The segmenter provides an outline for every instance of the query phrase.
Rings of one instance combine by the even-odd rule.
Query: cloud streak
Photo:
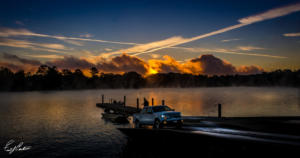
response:
[[[24,40],[20,40],[8,39],[7,38],[3,39],[0,38],[0,46],[14,47],[21,48],[25,48],[38,51],[44,51],[58,53],[65,53],[66,50],[72,50],[70,49],[65,47],[64,45],[51,43],[35,43]]]
[[[139,45],[138,43],[122,42],[111,41],[101,40],[85,38],[69,37],[62,36],[58,36],[42,34],[35,33],[26,29],[18,29],[4,28],[0,28],[0,37],[5,37],[22,36],[30,36],[37,37],[52,38],[64,41],[68,40],[83,41],[95,42],[106,43],[118,44],[131,45]],[[87,37],[86,35],[85,37]],[[69,43],[71,43],[70,41]]]
[[[235,39],[229,39],[221,40],[221,42],[228,42],[237,41],[241,39],[233,38]]]
[[[73,41],[83,41],[96,42],[116,44],[133,45],[133,46],[129,48],[111,52],[104,53],[97,57],[100,59],[103,58],[108,58],[115,55],[119,55],[123,53],[131,54],[136,56],[139,55],[154,52],[162,49],[169,48],[179,48],[176,46],[191,42],[201,39],[216,35],[233,30],[252,24],[263,21],[283,16],[296,12],[300,11],[300,2],[295,4],[281,7],[268,10],[264,12],[254,15],[249,16],[238,20],[238,24],[227,27],[208,33],[197,36],[190,38],[184,38],[180,36],[171,37],[163,40],[157,41],[152,42],[144,44],[126,42],[122,42],[101,40],[86,38],[80,38],[72,37],[58,36],[42,34],[35,33],[25,29],[18,29],[0,28],[0,37],[23,36],[30,36],[41,37],[52,38],[64,41],[72,44]],[[267,55],[253,54],[256,56],[272,57],[271,55]],[[238,53],[232,52],[231,54],[245,55],[245,53]],[[299,36],[296,34],[289,34],[286,36]],[[80,45],[80,43],[73,43],[76,45]],[[90,37],[89,35],[84,37]]]
[[[283,36],[288,37],[300,37],[300,33],[285,33],[287,34],[283,34]]]
[[[182,44],[187,43],[208,37],[226,32],[236,29],[255,23],[275,18],[287,15],[296,12],[300,11],[300,3],[299,3],[291,5],[285,6],[278,8],[272,9],[262,13],[242,18],[238,20],[239,24],[238,24],[221,29],[208,33],[194,37],[190,38],[185,38],[179,37],[177,38],[181,38],[181,41],[177,41],[173,43],[171,43],[167,45],[163,45],[159,47],[157,43],[156,48],[150,49],[145,51],[143,50],[134,54],[134,55],[138,55],[148,53],[162,49],[167,48],[173,47]],[[164,40],[158,42],[163,43]],[[170,39],[171,38],[167,39],[166,40],[166,41]],[[153,44],[156,42],[152,42]]]
[[[296,12],[300,11],[300,3],[296,3],[296,4],[286,6],[269,10],[265,12],[258,14],[247,17],[240,19],[239,20],[240,23],[245,24],[250,24],[262,21],[279,17],[283,16]]]
[[[279,56],[267,54],[255,53],[248,53],[244,52],[242,53],[237,51],[240,51],[240,49],[225,49],[221,48],[221,49],[219,48],[215,49],[199,48],[193,48],[183,47],[179,47],[177,48],[182,49],[190,52],[197,53],[209,53],[207,52],[214,53],[222,53],[229,54],[240,55],[253,56],[266,57],[271,58],[284,59],[288,57],[283,56]]]
[[[78,37],[90,38],[94,36],[93,35],[86,33],[88,34],[83,34]]]
[[[263,50],[264,48],[252,46],[238,46],[237,49],[239,50],[246,51],[259,50]]]
[[[35,58],[42,58],[51,59],[55,59],[64,58],[64,56],[52,54],[47,55],[33,54],[28,54],[24,56],[27,56]]]
[[[18,56],[6,53],[2,53],[2,55],[3,59],[7,59],[6,60],[18,62],[22,64],[27,64],[35,66],[37,66],[41,65],[41,62],[37,60],[32,60],[18,57]]]
[[[157,41],[141,45],[131,47],[126,49],[122,49],[118,51],[103,54],[102,57],[109,57],[113,55],[117,55],[119,54],[126,53],[135,55],[139,55],[154,52],[162,49],[169,48],[174,48],[175,46],[187,43],[194,41],[212,36],[226,32],[246,26],[255,23],[262,21],[279,17],[287,15],[295,12],[300,11],[300,3],[296,3],[298,4],[290,5],[286,6],[269,10],[265,12],[240,19],[238,20],[239,24],[238,24],[220,29],[219,30],[208,33],[190,38],[184,38],[179,36],[168,38],[164,40]]]
[[[146,44],[142,44],[134,46],[129,48],[123,49],[116,51],[107,53],[103,53],[99,56],[106,58],[109,58],[110,56],[122,54],[124,53],[129,54],[136,53],[136,54],[133,55],[140,55],[137,53],[135,52],[147,53],[152,52],[157,50],[155,49],[161,49],[161,47],[165,47],[168,48],[173,46],[171,45],[176,45],[186,39],[183,38],[178,36],[176,36],[164,40],[152,42]]]

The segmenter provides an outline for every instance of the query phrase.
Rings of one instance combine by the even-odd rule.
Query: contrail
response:
[[[136,54],[133,55],[139,55],[152,52],[163,49],[172,47],[190,42],[208,37],[219,34],[249,25],[255,23],[262,21],[271,19],[283,16],[296,12],[300,11],[300,3],[295,4],[278,8],[272,9],[262,13],[243,18],[238,20],[239,22],[240,23],[232,26],[231,26],[215,31],[201,35],[195,37],[189,38],[183,38],[183,40],[179,42],[175,42],[175,43],[160,47],[158,47],[145,51],[136,53]]]
[[[132,45],[141,45],[137,43],[124,42],[112,41],[102,40],[94,39],[84,38],[68,37],[62,36],[58,36],[43,34],[35,33],[30,31],[26,29],[16,29],[4,28],[0,28],[0,37],[4,37],[19,36],[30,36],[37,37],[52,38],[62,40],[69,40],[86,41],[94,42],[109,43],[117,44]]]
[[[31,36],[42,37],[53,38],[61,40],[66,40],[87,41],[94,42],[109,43],[116,44],[133,45],[133,47],[128,48],[120,50],[113,52],[106,53],[102,55],[109,56],[117,54],[128,53],[135,55],[135,56],[152,52],[167,48],[181,48],[176,46],[194,41],[212,36],[226,32],[246,26],[255,23],[275,18],[287,15],[296,12],[300,11],[300,3],[295,4],[281,7],[269,10],[259,14],[249,16],[238,20],[238,24],[227,27],[208,33],[194,37],[190,38],[184,38],[179,36],[177,37],[172,37],[164,40],[147,43],[143,44],[130,42],[126,42],[110,41],[93,39],[85,38],[67,37],[63,36],[57,36],[42,34],[34,33],[25,29],[5,29],[0,31],[0,37],[19,36]],[[279,57],[281,56],[276,56],[260,54],[253,54],[251,55],[270,57]],[[241,54],[246,55],[246,53],[241,53],[231,52],[231,54]],[[281,57],[284,58],[286,57]]]

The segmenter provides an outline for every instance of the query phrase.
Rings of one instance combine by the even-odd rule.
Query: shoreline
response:
[[[148,87],[130,88],[120,88],[122,87],[116,88],[92,88],[74,89],[56,89],[50,90],[52,89],[44,90],[12,90],[4,91],[6,90],[1,90],[0,93],[5,93],[9,92],[13,93],[26,92],[54,92],[73,91],[88,91],[107,90],[132,90],[151,89],[195,89],[208,88],[206,89],[215,88],[284,88],[299,89],[300,92],[300,87],[290,86],[200,86],[198,87]]]

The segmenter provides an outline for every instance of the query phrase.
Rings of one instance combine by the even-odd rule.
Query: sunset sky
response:
[[[215,60],[210,57],[220,59],[223,66],[230,64],[239,73],[244,66],[253,66],[265,71],[269,71],[277,69],[300,69],[300,1],[286,0],[276,0],[222,1],[212,0],[202,1],[198,0],[190,1],[161,1],[140,0],[136,1],[116,1],[112,0],[104,1],[58,1],[2,0],[0,7],[0,65],[13,68],[24,68],[33,67],[43,63],[54,64],[68,68],[78,67],[83,68],[96,64],[100,69],[108,64],[113,64],[115,70],[117,66],[119,71],[125,71],[129,66],[131,71],[141,62],[154,66],[146,71],[160,72],[158,66],[164,64],[173,66],[161,72],[167,72],[180,69],[180,72],[190,72],[194,73],[195,65],[191,67],[191,63],[199,62],[203,71],[206,59]],[[128,64],[132,63],[131,59],[126,60],[126,65],[117,65],[125,60],[121,59],[124,52],[128,58],[134,58],[134,66]],[[213,67],[215,62],[210,62],[206,67]],[[213,55],[204,59],[206,54]],[[67,62],[76,62],[69,66]],[[107,67],[106,71],[111,71]]]

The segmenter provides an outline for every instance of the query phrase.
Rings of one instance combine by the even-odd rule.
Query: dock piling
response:
[[[154,104],[154,98],[152,98],[152,107]]]
[[[102,104],[104,104],[104,95],[102,93]]]
[[[165,100],[162,100],[162,105],[165,105]]]
[[[139,108],[139,98],[137,98],[137,111]]]
[[[124,96],[124,108],[126,105],[126,96]]]
[[[221,104],[218,104],[218,118],[221,118],[223,116],[221,115],[222,105]]]

